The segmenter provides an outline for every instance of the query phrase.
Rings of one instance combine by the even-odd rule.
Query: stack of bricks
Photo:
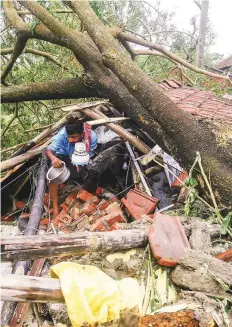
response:
[[[66,233],[70,233],[76,231],[80,231],[89,230],[94,232],[99,231],[106,231],[115,230],[114,226],[118,223],[126,223],[126,220],[120,206],[121,204],[119,200],[116,197],[108,201],[104,200],[100,201],[99,197],[88,192],[82,189],[78,192],[72,192],[60,206],[62,209],[58,216],[51,220],[53,224],[57,230],[60,230]],[[41,225],[45,226],[48,222],[48,218],[41,221]]]

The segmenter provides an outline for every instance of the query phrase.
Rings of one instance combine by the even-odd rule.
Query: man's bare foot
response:
[[[54,208],[53,213],[53,218],[57,217],[59,214],[60,213],[59,208]]]

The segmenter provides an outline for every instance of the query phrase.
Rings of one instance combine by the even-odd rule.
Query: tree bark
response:
[[[205,168],[211,172],[212,183],[216,189],[220,190],[221,201],[226,204],[231,204],[232,180],[232,170],[230,165],[224,162],[222,157],[220,157],[215,138],[211,131],[207,127],[203,127],[198,124],[196,120],[187,113],[179,110],[175,104],[165,95],[156,86],[140,69],[129,57],[125,55],[117,42],[108,32],[103,24],[95,14],[87,1],[72,1],[67,4],[77,13],[88,33],[103,55],[103,61],[105,65],[113,71],[116,76],[120,79],[130,92],[143,106],[161,127],[165,133],[172,141],[172,154],[186,167],[190,167],[196,156],[196,152],[199,151]]]
[[[205,43],[207,27],[208,12],[209,4],[209,0],[202,0],[201,7],[201,15],[200,20],[199,35],[198,39],[197,56],[197,66],[201,68],[204,66],[204,57]]]
[[[61,99],[72,99],[94,97],[99,97],[99,96],[96,90],[86,86],[84,77],[75,78],[68,80],[63,80],[56,82],[42,82],[34,83],[36,82],[25,84],[6,87],[2,87],[1,93],[1,97],[2,103],[7,103],[27,101],[38,100]]]
[[[156,86],[123,51],[110,32],[98,18],[86,1],[65,1],[78,15],[88,33],[73,32],[66,28],[37,2],[22,0],[18,1],[38,18],[43,24],[43,31],[36,31],[38,37],[48,40],[49,33],[49,42],[55,42],[72,50],[77,59],[84,68],[86,73],[86,82],[97,90],[98,96],[109,98],[116,108],[138,123],[147,133],[151,135],[160,146],[175,157],[185,168],[190,168],[198,150],[201,154],[204,167],[210,172],[212,184],[222,203],[227,205],[231,204],[232,180],[232,170],[217,146],[215,138],[208,128],[202,126],[189,114],[178,109],[176,105],[165,95]],[[29,33],[19,16],[15,17],[17,24],[7,15],[9,20],[13,22],[17,29],[24,29]],[[9,15],[9,5],[7,0],[5,5]],[[12,5],[10,11],[12,12]]]
[[[48,235],[32,237],[30,236],[18,236],[6,238],[2,238],[0,245],[6,249],[1,254],[2,261],[13,261],[17,259],[24,260],[28,260],[45,257],[55,257],[61,255],[83,255],[88,252],[105,251],[116,251],[133,248],[144,247],[147,242],[147,236],[145,232],[141,230],[134,229],[134,230],[115,231],[107,232],[81,232],[65,235]]]

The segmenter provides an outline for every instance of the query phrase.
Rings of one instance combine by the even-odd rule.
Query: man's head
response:
[[[83,123],[78,120],[73,119],[75,118],[71,118],[69,119],[68,119],[67,123],[65,126],[65,128],[67,133],[68,141],[71,143],[75,143],[80,141],[81,139],[81,135],[83,132]]]

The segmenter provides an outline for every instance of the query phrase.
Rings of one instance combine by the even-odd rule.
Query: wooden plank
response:
[[[32,150],[18,156],[11,158],[0,163],[0,170],[2,171],[13,168],[14,167],[40,154],[47,146],[51,141],[52,140],[49,140],[42,145],[34,150]]]
[[[150,188],[149,188],[144,176],[138,163],[136,160],[134,153],[128,141],[126,142],[126,146],[133,162],[136,169],[139,175],[141,182],[143,185],[146,193],[150,196],[152,196],[152,194],[150,190]]]
[[[128,120],[131,118],[123,117],[107,118],[109,117],[105,118],[103,118],[90,121],[85,122],[92,126],[97,125],[101,125],[109,123],[117,122],[122,121]]]
[[[7,238],[2,238],[1,243],[1,247],[4,249],[1,254],[2,261],[11,261],[16,259],[25,260],[42,257],[53,257],[63,255],[82,255],[92,251],[112,251],[121,250],[145,246],[147,241],[147,236],[145,232],[141,230],[132,229],[132,230],[115,231],[105,232],[81,232],[64,235],[57,235],[29,236],[25,239],[23,236],[19,236]]]
[[[61,302],[65,302],[61,291],[59,279],[50,278],[46,278],[31,276],[17,275],[11,274],[3,277],[0,282],[2,300],[7,301],[26,302],[24,301],[35,302],[54,302],[56,303]]]
[[[15,311],[10,324],[11,327],[22,327],[24,323],[29,309],[30,303],[28,302],[24,303],[18,303]],[[28,276],[40,276],[42,269],[46,260],[47,259],[38,259],[36,260],[35,260],[30,271],[29,270]]]
[[[143,153],[146,154],[150,151],[150,149],[145,143],[140,140],[135,136],[129,132],[119,125],[114,123],[108,123],[105,125],[116,133],[123,139],[127,140]],[[94,109],[94,111],[89,109],[85,109],[84,111],[83,109],[84,114],[93,119],[97,119],[106,118],[108,117],[105,115],[97,109]]]

